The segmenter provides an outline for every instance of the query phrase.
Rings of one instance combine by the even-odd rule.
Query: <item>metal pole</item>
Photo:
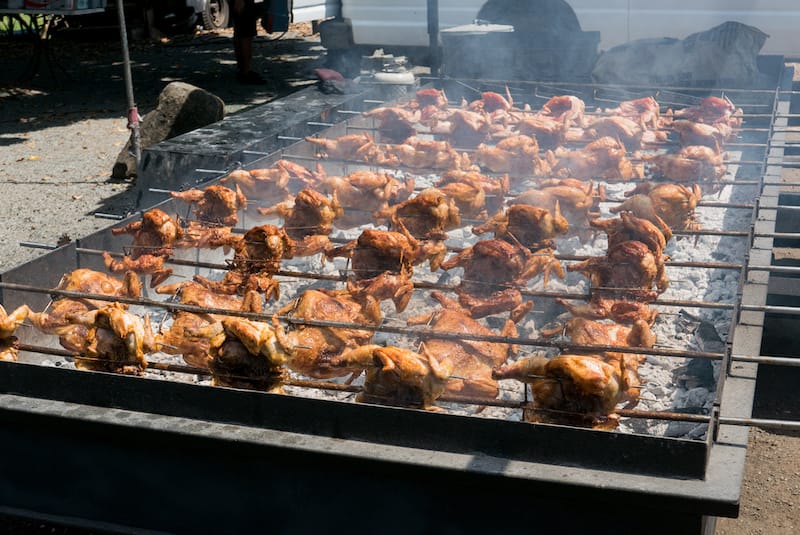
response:
[[[429,43],[430,65],[431,75],[435,77],[439,76],[440,61],[439,46],[439,4],[438,0],[427,0],[427,15],[428,23]]]
[[[134,97],[130,61],[128,46],[127,33],[124,11],[124,4],[123,0],[117,0],[118,16],[123,59],[124,73],[124,79],[128,108],[128,123],[127,127],[131,130],[131,148],[138,168],[141,159],[140,135],[139,124],[140,118]]]

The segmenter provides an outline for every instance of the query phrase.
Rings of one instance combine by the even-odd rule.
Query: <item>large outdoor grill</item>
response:
[[[590,110],[612,108],[624,101],[653,95],[663,110],[694,106],[707,96],[727,97],[745,112],[739,138],[725,146],[727,174],[715,184],[707,184],[696,212],[703,228],[677,232],[669,245],[666,271],[672,285],[656,300],[658,342],[652,349],[616,349],[645,355],[639,404],[617,412],[622,422],[614,432],[584,426],[520,422],[531,392],[519,382],[500,381],[500,395],[494,400],[441,396],[436,411],[355,401],[364,380],[313,379],[292,373],[285,382],[285,394],[211,386],[209,372],[166,354],[148,355],[149,368],[140,376],[75,369],[75,356],[59,346],[57,338],[24,326],[16,332],[22,344],[19,362],[0,362],[0,379],[4,475],[1,490],[7,509],[89,525],[174,531],[236,531],[263,525],[289,532],[342,529],[341,511],[356,512],[345,528],[395,532],[500,530],[536,526],[598,531],[697,532],[713,530],[713,516],[736,516],[751,414],[764,322],[768,315],[794,314],[797,309],[766,305],[770,275],[793,270],[772,265],[773,240],[792,236],[776,233],[792,74],[778,57],[763,57],[761,81],[748,88],[616,87],[577,83],[491,82],[476,80],[430,80],[430,86],[443,88],[452,104],[475,100],[486,90],[511,95],[515,104],[538,109],[550,96],[576,95]],[[112,234],[111,229],[142,219],[140,211],[99,232],[66,244],[1,276],[0,301],[9,312],[23,303],[38,311],[55,298],[76,295],[55,289],[64,274],[78,268],[104,270],[102,252],[118,256],[130,250],[130,236]],[[362,111],[384,103],[385,92],[372,89],[349,107],[342,105],[300,128],[267,139],[237,155],[244,169],[268,168],[282,158],[312,169],[319,163],[330,176],[380,168],[359,162],[320,158],[318,149],[304,136],[332,138],[366,132],[381,140],[376,121],[362,116]],[[541,335],[539,329],[565,311],[554,299],[585,300],[590,289],[585,277],[573,273],[544,287],[539,276],[521,291],[535,306],[519,324],[517,336],[499,335],[502,322],[492,316],[485,321],[498,335],[462,334],[453,338],[519,344],[521,356],[541,351],[596,349]],[[419,340],[432,337],[428,326],[407,326],[406,318],[433,310],[431,290],[454,296],[459,270],[431,272],[423,265],[414,267],[414,293],[402,314],[386,301],[372,343],[418,348]],[[341,288],[350,270],[344,259],[323,263],[317,255],[284,261],[277,275],[282,297],[262,314],[235,314],[265,320],[306,288]],[[220,161],[218,170],[210,160],[192,177],[165,178],[146,195],[166,199],[154,205],[167,213],[193,217],[187,203],[169,198],[165,190],[212,185],[231,171],[231,161]],[[220,249],[178,249],[168,262],[174,282],[198,275],[219,280],[231,257]],[[141,298],[112,298],[150,316],[154,325],[169,325],[171,313],[182,305],[146,287]],[[582,239],[573,232],[558,241],[556,256],[566,265],[604,252],[604,238]],[[628,181],[597,179],[607,188],[607,199],[598,204],[605,218],[632,185]],[[447,234],[448,256],[477,241],[467,217],[463,227]],[[258,199],[249,199],[248,211],[240,212],[236,232],[280,219],[257,215]],[[399,177],[414,176],[416,192],[434,182],[439,172],[431,169],[391,170]],[[338,246],[358,236],[364,227],[334,230],[332,241]],[[284,324],[304,322],[283,316]]]

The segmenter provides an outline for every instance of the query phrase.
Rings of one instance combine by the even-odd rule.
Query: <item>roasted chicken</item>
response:
[[[712,125],[724,124],[733,129],[739,128],[742,122],[743,110],[735,107],[733,103],[726,97],[722,98],[710,96],[703,99],[698,105],[688,107],[675,111],[673,115],[679,119],[685,119],[690,121]]]
[[[475,235],[481,235],[488,232],[492,232],[495,238],[517,243],[534,251],[546,248],[555,249],[554,237],[564,234],[569,230],[569,224],[560,211],[559,201],[556,201],[553,214],[548,209],[522,204],[511,205],[505,212],[494,216],[485,223],[477,226],[473,226],[472,231]]]
[[[280,269],[281,260],[293,258],[294,252],[294,243],[284,230],[273,225],[261,225],[249,229],[234,246],[234,256],[230,263],[230,268],[221,281],[213,281],[200,275],[195,275],[194,279],[212,290],[230,294],[237,293],[243,295],[250,290],[256,290],[264,293],[266,299],[279,297],[279,284],[271,276]]]
[[[664,184],[642,183],[624,195],[630,197],[619,205],[609,209],[613,213],[630,212],[638,218],[645,219],[655,224],[666,236],[670,229],[675,230],[695,230],[701,228],[695,213],[695,209],[702,196],[699,186],[694,185],[691,189],[683,184]]]
[[[509,201],[509,205],[529,205],[547,209],[553,214],[557,203],[563,216],[571,225],[579,227],[588,225],[589,221],[600,216],[598,203],[603,193],[596,188],[593,181],[583,181],[565,178],[567,179],[553,179],[541,181],[539,188],[530,189]]]
[[[597,356],[587,355],[563,354],[550,359],[540,356],[524,358],[496,370],[493,375],[497,379],[514,379],[530,384],[533,398],[531,406],[524,410],[524,421],[587,426],[597,429],[612,430],[617,427],[620,418],[615,413],[617,405],[624,400],[628,388],[616,367],[605,362]]]
[[[507,173],[515,177],[534,176],[544,176],[551,172],[552,154],[546,153],[542,158],[539,153],[539,148],[536,138],[526,135],[518,134],[503,139],[494,145],[481,144],[474,151],[472,157],[475,164],[486,170],[497,173]]]
[[[185,310],[176,310],[173,315],[173,321],[169,328],[158,335],[157,339],[164,353],[181,355],[187,364],[208,369],[210,354],[210,340],[206,337],[193,336],[189,333],[197,332],[210,325],[223,319],[224,315],[205,312],[192,312]],[[205,309],[214,309],[260,313],[264,303],[257,291],[249,291],[243,299],[213,291],[194,281],[189,281],[167,285],[162,285],[155,289],[157,293],[173,295],[177,296],[181,304],[201,307]]]
[[[223,226],[234,226],[238,221],[238,210],[246,209],[247,203],[246,197],[238,187],[234,190],[221,185],[212,185],[202,189],[192,189],[180,192],[174,192],[170,194],[173,198],[180,199],[193,205],[195,219],[205,224]]]
[[[524,247],[501,240],[494,239],[480,241],[442,263],[441,267],[446,270],[461,267],[465,271],[457,288],[460,303],[475,318],[506,311],[511,311],[511,317],[515,323],[529,311],[532,306],[532,302],[523,303],[518,287],[523,286],[531,277],[544,272],[545,285],[552,271],[563,279],[564,273],[560,264],[549,251],[544,250],[534,254]]]
[[[425,336],[425,345],[429,353],[435,355],[440,362],[451,364],[452,374],[445,387],[447,394],[483,398],[496,398],[499,392],[497,383],[492,377],[492,369],[504,364],[510,356],[516,353],[516,348],[509,344],[488,342],[465,339],[439,338],[432,336]],[[443,308],[407,320],[408,325],[426,325],[434,331],[454,335],[482,335],[493,336],[498,334],[472,318],[467,310],[463,309],[458,303],[447,298],[441,292],[435,291],[430,295],[441,303]],[[508,319],[499,335],[513,337],[518,335],[515,324]]]
[[[612,248],[622,242],[633,240],[645,243],[654,255],[660,256],[672,234],[665,222],[656,216],[658,223],[654,223],[647,219],[636,217],[632,212],[622,211],[619,217],[607,219],[596,219],[589,222],[592,227],[603,230],[608,235],[608,249]]]
[[[414,110],[400,107],[378,107],[363,113],[365,117],[374,118],[378,123],[377,128],[381,135],[382,140],[389,143],[401,143],[410,137],[414,136],[417,132],[416,125],[421,121],[421,112],[417,109]]]
[[[333,221],[343,214],[342,208],[339,204],[335,192],[332,199],[316,191],[307,188],[300,191],[292,201],[287,201],[268,208],[259,208],[258,212],[263,215],[277,215],[285,219],[283,228],[288,236],[295,241],[295,256],[308,256],[322,252],[331,246],[327,237],[333,230]]]
[[[435,401],[444,391],[452,371],[451,365],[447,362],[441,362],[423,346],[420,354],[408,349],[393,346],[365,345],[354,349],[350,349],[331,360],[332,365],[353,371],[366,370],[366,376],[363,391],[357,395],[356,400],[362,402],[418,407],[430,410],[435,409]]]
[[[129,254],[133,259],[146,254],[157,256],[171,256],[173,248],[183,237],[183,231],[179,222],[160,209],[154,208],[143,213],[141,220],[130,223],[125,226],[111,229],[112,235],[130,234],[134,238]]]
[[[654,177],[676,182],[685,183],[700,181],[715,181],[720,179],[727,173],[727,167],[724,162],[724,154],[720,154],[713,148],[702,145],[683,146],[677,153],[673,153],[650,155],[643,155],[642,158],[650,168]]]
[[[284,168],[276,164],[270,168],[260,169],[250,171],[242,169],[234,170],[220,180],[222,184],[237,188],[249,199],[268,204],[284,201],[290,197],[289,185],[291,176]]]
[[[287,316],[293,328],[287,332],[287,336],[290,346],[295,348],[286,366],[292,371],[316,378],[328,378],[346,375],[351,371],[344,368],[331,366],[331,359],[339,355],[346,350],[355,348],[370,342],[374,331],[354,328],[316,326],[303,323],[302,320],[328,321],[367,325],[376,325],[381,322],[382,315],[377,301],[370,295],[365,295],[363,301],[346,290],[306,290],[288,304],[277,311],[278,315]]]
[[[504,197],[510,189],[509,175],[507,174],[499,178],[494,178],[475,171],[450,170],[443,173],[434,186],[448,196],[453,198],[463,217],[475,217],[484,214],[491,216],[500,211],[504,204]],[[474,192],[475,198],[483,201],[483,209],[476,213],[474,211],[478,209],[479,200],[464,201],[463,195],[459,195],[458,191],[467,191]],[[468,190],[460,189],[454,185],[467,186]]]
[[[453,199],[449,198],[436,188],[429,188],[422,191],[417,195],[398,204],[375,213],[375,217],[378,221],[389,220],[393,229],[399,228],[401,224],[417,239],[432,240],[443,240],[447,238],[447,231],[457,228],[461,225],[460,212]]]
[[[644,177],[644,167],[640,164],[635,165],[627,158],[625,146],[618,140],[607,136],[593,141],[581,149],[571,150],[560,148],[555,151],[557,162],[553,168],[553,173],[559,176],[568,177],[575,177],[580,179],[601,178],[639,179]]]
[[[401,166],[417,169],[471,169],[470,160],[466,153],[459,153],[448,141],[438,141],[421,139],[417,137],[412,137],[400,144],[393,144],[381,145],[381,154],[367,161],[376,165]]]
[[[655,255],[648,245],[639,241],[630,240],[618,243],[608,248],[606,256],[591,257],[583,261],[568,265],[566,270],[580,272],[590,279],[593,293],[606,297],[618,295],[621,290],[624,295],[626,289],[632,289],[650,291],[655,284],[659,294],[667,289],[669,282],[665,274],[664,263],[667,258],[663,255]]]
[[[82,297],[63,297],[53,300],[43,312],[29,312],[28,319],[37,329],[47,334],[58,334],[62,346],[69,350],[78,351],[84,347],[88,329],[82,325],[73,324],[67,317],[77,316],[107,305],[108,301],[91,299]],[[141,297],[142,286],[138,276],[132,272],[127,272],[122,281],[108,274],[87,269],[77,269],[63,276],[56,289],[98,295],[132,297]]]
[[[26,319],[31,311],[26,305],[22,305],[13,310],[11,313],[7,313],[4,307],[0,303],[0,360],[15,361],[17,360],[19,342],[14,334],[19,325]]]
[[[310,143],[317,146],[321,157],[326,158],[343,160],[373,162],[382,152],[369,134],[350,134],[334,139],[309,136],[304,139]]]
[[[402,181],[395,178],[388,174],[370,171],[357,171],[345,176],[327,176],[321,167],[311,180],[306,181],[307,186],[335,197],[342,209],[342,213],[336,218],[336,227],[345,229],[372,223],[374,212],[387,209],[390,205],[399,203],[407,199],[414,190],[414,178],[406,178]]]
[[[68,313],[65,318],[68,323],[85,327],[85,334],[72,340],[81,342],[74,349],[80,353],[81,357],[75,359],[76,367],[89,370],[136,374],[142,374],[147,365],[145,354],[160,350],[150,324],[149,315],[145,314],[144,318],[129,312],[118,303],[110,303],[100,308],[88,311]]]
[[[280,393],[285,376],[284,364],[291,358],[294,350],[283,329],[277,322],[269,323],[234,317],[226,317],[220,321],[187,333],[191,336],[208,338],[210,348],[210,356],[208,367],[212,374],[212,383],[216,385],[254,389]]]

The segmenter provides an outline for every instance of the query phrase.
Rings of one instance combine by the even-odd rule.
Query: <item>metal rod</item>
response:
[[[530,410],[537,412],[544,412],[577,416],[584,415],[581,413],[534,407],[523,401],[505,400],[494,398],[482,398],[453,395],[443,395],[437,398],[438,402]],[[616,413],[627,418],[650,419],[706,423],[711,419],[707,416],[666,411],[653,411],[633,409],[617,409]],[[363,386],[337,383],[326,381],[307,380],[292,378],[287,378],[279,381],[282,385],[304,388],[353,393],[363,392]],[[77,353],[55,348],[25,344],[20,344],[20,350],[37,353],[59,356],[72,360],[78,359],[97,362],[111,362],[105,359],[84,356]],[[214,375],[207,369],[178,364],[148,361],[145,369],[164,371],[210,377]],[[226,374],[216,374],[223,377],[241,379],[257,379],[257,377],[238,376]],[[115,364],[125,364],[123,361]],[[138,364],[137,361],[129,364]]]
[[[365,330],[425,338],[461,341],[467,340],[554,348],[592,352],[616,352],[686,358],[700,358],[714,360],[721,360],[725,354],[713,352],[688,351],[665,348],[625,347],[609,345],[580,344],[541,338],[532,338],[447,332],[426,328],[394,327],[383,324],[378,325],[300,318],[290,316],[250,312],[192,305],[149,299],[42,288],[34,286],[0,282],[0,288],[46,294],[62,297],[87,300],[95,300],[166,309],[171,312],[183,311],[201,314],[236,316],[258,321],[270,322],[274,317],[285,323],[313,326]]]
[[[754,356],[732,355],[730,360],[738,362],[748,362],[762,364],[776,365],[794,367],[800,367],[800,357],[787,357],[765,356],[762,355]]]

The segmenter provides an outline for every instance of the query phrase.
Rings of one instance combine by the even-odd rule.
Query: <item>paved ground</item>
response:
[[[0,236],[0,272],[27,261],[43,251],[18,246],[23,241],[53,244],[63,235],[76,238],[108,225],[108,220],[95,218],[96,211],[118,213],[131,204],[129,193],[131,183],[109,181],[110,172],[117,155],[128,138],[125,116],[126,106],[120,46],[114,39],[87,44],[53,41],[54,58],[71,74],[71,80],[58,70],[52,75],[46,67],[30,84],[14,83],[32,51],[30,44],[0,42],[0,54],[4,66],[0,73]],[[265,87],[239,86],[233,81],[233,56],[230,33],[207,34],[156,44],[137,41],[131,48],[136,99],[142,114],[152,109],[159,93],[173,79],[188,82],[213,92],[225,101],[228,114],[265,102],[313,82],[313,69],[324,63],[324,52],[316,39],[301,28],[276,42],[263,35],[257,39],[258,64],[272,81]],[[788,534],[800,531],[800,473],[796,463],[800,456],[800,436],[759,431],[752,432],[743,490],[741,518],[720,521],[719,534]],[[78,530],[35,522],[19,522],[0,519],[0,533],[85,533]]]

